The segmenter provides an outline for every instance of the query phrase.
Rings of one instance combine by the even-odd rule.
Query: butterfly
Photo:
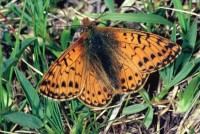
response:
[[[50,98],[61,101],[77,98],[88,107],[93,108],[99,108],[108,106],[116,94],[131,93],[135,92],[142,88],[148,78],[149,74],[158,70],[162,69],[167,66],[175,60],[181,51],[181,47],[177,44],[167,39],[157,35],[131,29],[107,27],[102,28],[97,26],[95,22],[91,22],[87,17],[82,20],[83,26],[83,34],[69,47],[66,50],[51,66],[41,81],[39,88],[40,93],[48,98]]]

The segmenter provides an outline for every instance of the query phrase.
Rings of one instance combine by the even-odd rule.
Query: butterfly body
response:
[[[99,67],[100,71],[95,71],[97,77],[101,80],[104,78],[108,79],[110,81],[106,83],[105,84],[105,85],[115,87],[113,88],[117,89],[120,87],[119,78],[120,63],[116,57],[116,54],[118,50],[118,42],[115,40],[109,40],[109,38],[107,38],[112,36],[114,39],[114,35],[109,34],[109,31],[104,31],[104,33],[98,31],[98,29],[93,28],[88,30],[90,31],[89,32],[86,41],[85,39],[86,54],[85,54],[88,59],[87,60],[90,67],[94,70],[98,70]]]
[[[43,95],[54,99],[61,100],[71,99],[76,97],[86,105],[93,108],[106,107],[110,102],[115,94],[128,93],[138,91],[145,83],[150,73],[158,70],[170,64],[178,55],[180,53],[181,47],[169,40],[154,34],[139,31],[135,31],[130,29],[112,28],[108,27],[102,28],[96,26],[95,23],[91,22],[87,19],[83,19],[84,31],[80,38],[63,53],[55,62],[44,77],[39,88],[40,91]]]

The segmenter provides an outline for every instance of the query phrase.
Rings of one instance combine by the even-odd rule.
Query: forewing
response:
[[[143,73],[151,73],[163,68],[168,65],[176,59],[179,54],[181,50],[181,47],[175,43],[167,39],[157,35],[140,31],[130,30],[131,29],[107,28],[103,28],[102,27],[101,32],[109,31],[106,37],[117,41],[118,45],[120,46],[118,54],[122,56],[125,59],[127,59],[126,63],[127,62],[137,69],[139,71]]]
[[[85,80],[85,62],[84,41],[84,35],[82,35],[79,39],[64,52],[54,63],[50,68],[43,78],[43,79],[39,87],[39,90],[41,94],[47,97],[54,99],[60,100],[60,101],[77,97],[81,92],[83,88]]]

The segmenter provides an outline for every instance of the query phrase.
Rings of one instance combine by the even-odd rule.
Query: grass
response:
[[[180,133],[186,132],[186,128],[182,127],[188,124],[189,117],[197,118],[200,112],[194,107],[199,107],[200,86],[199,71],[200,60],[198,51],[200,46],[199,29],[199,25],[196,17],[182,12],[173,12],[158,7],[161,7],[162,2],[151,3],[150,1],[142,1],[140,6],[136,6],[138,1],[132,6],[140,9],[137,10],[128,4],[117,9],[122,11],[126,8],[130,8],[128,13],[120,13],[116,11],[113,1],[104,0],[109,10],[106,14],[98,19],[106,25],[110,20],[113,27],[121,26],[129,28],[134,23],[141,30],[155,33],[171,39],[182,46],[182,52],[176,61],[168,67],[159,72],[160,76],[163,81],[165,86],[160,88],[154,87],[149,88],[155,81],[147,83],[144,89],[137,94],[122,97],[120,103],[116,96],[111,105],[114,106],[104,110],[96,111],[92,111],[77,100],[75,99],[60,103],[48,100],[40,96],[37,90],[40,80],[42,79],[41,72],[45,73],[52,62],[74,41],[73,37],[78,30],[78,25],[80,25],[80,19],[74,17],[76,11],[79,17],[82,15],[90,17],[97,18],[101,15],[94,12],[88,13],[86,9],[75,10],[77,6],[77,3],[67,3],[75,9],[70,11],[70,8],[64,9],[67,15],[61,15],[71,22],[71,27],[63,28],[64,24],[62,22],[62,33],[58,25],[49,28],[50,22],[58,23],[62,19],[57,19],[61,12],[55,1],[48,1],[44,2],[39,0],[34,1],[27,0],[16,3],[9,3],[8,1],[0,2],[3,8],[0,11],[10,22],[5,22],[4,19],[0,21],[0,30],[2,30],[0,53],[0,124],[0,132],[5,133],[33,132],[38,133],[67,133],[71,130],[71,133],[81,133],[120,132],[139,133],[139,129],[143,132],[161,133],[172,132],[172,128],[178,128],[174,130]],[[192,124],[188,127],[191,132],[197,132],[200,120],[192,120]],[[183,6],[180,0],[173,0],[174,9],[183,10]],[[174,118],[183,121],[179,124],[173,123],[173,118],[166,116],[170,114]],[[190,0],[187,6],[189,12],[192,12],[193,7]],[[200,3],[196,2],[196,11],[200,10]],[[15,33],[8,26],[10,23],[14,27]],[[172,127],[168,129],[164,125],[164,124]],[[115,104],[122,104],[116,108]],[[168,3],[166,7],[171,7]],[[170,124],[166,124],[168,119]],[[73,15],[69,14],[73,11]],[[186,87],[183,83],[187,83]]]

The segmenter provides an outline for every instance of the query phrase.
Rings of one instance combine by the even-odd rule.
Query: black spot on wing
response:
[[[149,61],[149,59],[147,57],[143,57],[143,59],[144,63],[150,62]]]
[[[151,58],[152,60],[156,57],[155,56],[154,54],[151,54]]]
[[[66,82],[64,80],[61,84],[61,87],[66,87]]]
[[[69,87],[73,87],[73,82],[71,80],[69,83]]]

